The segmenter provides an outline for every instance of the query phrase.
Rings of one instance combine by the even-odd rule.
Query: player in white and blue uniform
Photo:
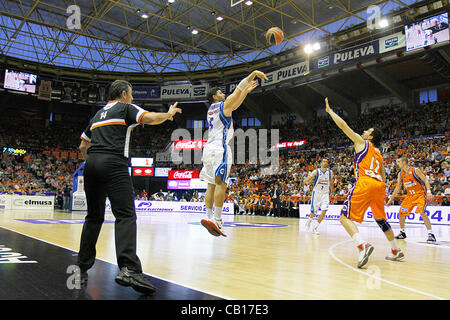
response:
[[[309,176],[305,179],[305,183],[307,184],[314,180],[314,183],[311,200],[311,213],[309,219],[306,224],[307,231],[309,230],[312,220],[318,213],[319,207],[321,211],[321,214],[317,220],[318,223],[316,225],[313,229],[313,234],[319,234],[318,229],[319,226],[325,216],[326,212],[327,212],[330,200],[330,191],[334,192],[333,182],[334,178],[333,172],[329,168],[328,160],[324,158],[321,162],[321,167],[311,172]]]
[[[226,236],[223,232],[222,211],[227,185],[228,177],[231,169],[232,161],[231,147],[227,144],[231,141],[234,132],[233,127],[232,112],[237,109],[241,105],[248,93],[258,86],[258,82],[254,80],[257,77],[261,79],[267,79],[264,73],[257,71],[253,71],[249,76],[242,80],[232,94],[227,97],[218,87],[211,88],[208,94],[208,98],[211,104],[208,110],[207,119],[209,126],[208,139],[203,151],[203,167],[200,173],[200,179],[208,183],[208,187],[205,196],[207,219],[202,219],[201,223],[213,236]],[[213,204],[215,208],[213,217]]]

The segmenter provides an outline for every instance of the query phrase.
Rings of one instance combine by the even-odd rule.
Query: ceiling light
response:
[[[149,18],[149,15],[145,13],[142,13],[141,16],[144,20],[145,19]]]
[[[384,28],[389,26],[389,21],[387,19],[383,19],[379,21],[379,26],[380,28]]]
[[[305,53],[310,54],[313,50],[313,46],[312,48],[311,44],[306,44],[308,45],[305,45],[304,49]]]
[[[192,30],[192,34],[196,35],[197,33],[198,35],[198,30],[194,29]]]
[[[221,16],[217,16],[217,18],[215,18],[219,21],[222,21],[224,18]]]
[[[320,43],[316,42],[315,44],[314,42],[313,49],[315,51],[320,50]]]
[[[249,6],[253,4],[253,1],[249,0],[244,3],[248,6]]]
[[[168,0],[169,3],[174,3],[176,1],[174,0]]]

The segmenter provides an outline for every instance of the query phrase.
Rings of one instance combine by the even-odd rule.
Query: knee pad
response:
[[[387,231],[391,230],[391,227],[389,223],[384,219],[375,219],[377,223],[382,230],[383,232],[387,232]]]

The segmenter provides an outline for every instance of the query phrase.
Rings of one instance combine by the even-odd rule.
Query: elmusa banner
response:
[[[262,80],[262,86],[267,86],[275,84],[280,82],[298,77],[307,74],[309,71],[309,63],[305,61],[300,63],[279,69],[279,70],[268,73],[266,73],[268,80]]]
[[[377,40],[375,41],[343,50],[337,52],[326,56],[323,56],[315,60],[314,67],[316,69],[320,69],[331,66],[345,63],[365,58],[379,53],[379,41]]]
[[[406,40],[405,35],[404,35],[400,32],[379,39],[379,49],[380,53],[382,53],[394,50],[405,47],[406,45]]]

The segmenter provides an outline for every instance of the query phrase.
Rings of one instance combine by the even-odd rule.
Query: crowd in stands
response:
[[[311,192],[311,185],[305,185],[304,180],[311,170],[319,167],[320,160],[326,156],[335,175],[333,200],[340,203],[352,187],[354,182],[353,153],[349,140],[334,123],[329,116],[316,116],[313,121],[306,123],[286,123],[273,127],[279,129],[280,141],[308,140],[303,147],[280,149],[279,167],[263,166],[256,164],[233,164],[231,177],[238,177],[237,181],[229,187],[228,199],[237,202],[241,207],[256,208],[264,214],[271,212],[268,204],[273,203],[273,189],[277,184],[281,189],[282,196],[296,196],[299,203],[307,202]],[[389,106],[365,110],[356,121],[346,120],[355,131],[360,133],[371,127],[378,127],[384,134],[384,141],[380,147],[384,156],[387,179],[387,196],[391,193],[395,186],[398,170],[395,164],[395,159],[402,155],[407,156],[411,163],[426,173],[432,187],[433,196],[450,196],[450,161],[449,116],[450,102],[425,104],[414,110],[410,110],[400,106]],[[6,116],[0,129],[0,139],[4,145],[24,148],[28,151],[25,156],[18,156],[2,153],[0,165],[0,191],[11,193],[18,192],[28,194],[48,192],[63,193],[65,188],[72,185],[72,174],[82,161],[77,148],[80,142],[79,138],[87,123],[78,122],[70,123],[43,123]],[[161,126],[137,126],[132,136],[132,155],[155,157],[157,152],[165,150],[170,144],[172,131],[177,127],[175,122],[168,122]],[[145,196],[149,200],[173,199],[180,201],[203,201],[201,193],[181,195],[164,191],[162,196],[158,193]],[[173,169],[201,170],[202,164],[188,165],[184,164],[176,165],[169,163]],[[140,191],[137,197],[142,198]],[[444,197],[444,204],[448,200]]]

